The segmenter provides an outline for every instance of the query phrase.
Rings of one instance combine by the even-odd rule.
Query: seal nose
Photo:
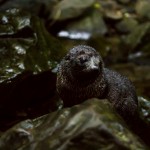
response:
[[[89,63],[90,68],[94,70],[97,70],[99,67],[97,62],[95,62],[95,59],[91,58],[90,62]]]
[[[95,71],[99,69],[99,67],[95,65],[93,65],[92,67],[91,65],[91,69],[94,71],[95,69]]]

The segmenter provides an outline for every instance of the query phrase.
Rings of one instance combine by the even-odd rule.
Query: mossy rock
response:
[[[94,99],[90,99],[82,104],[68,108],[57,111],[36,119],[37,120],[28,120],[20,123],[9,130],[2,135],[0,139],[0,148],[6,150],[11,148],[11,150],[43,150],[41,149],[50,150],[48,149],[55,150],[71,150],[69,149],[78,150],[95,150],[99,149],[116,150],[147,150],[146,146],[140,142],[139,138],[137,137],[128,130],[126,126],[118,115],[114,111],[110,106],[106,99],[104,100]]]
[[[61,45],[58,40],[51,36],[47,31],[42,22],[38,17],[30,15],[26,12],[13,8],[15,9],[10,9],[0,14],[0,22],[1,20],[0,29],[0,90],[0,115],[6,120],[6,113],[9,117],[19,109],[30,107],[48,99],[55,95],[55,91],[56,73],[51,72],[57,66],[58,62],[65,51]]]

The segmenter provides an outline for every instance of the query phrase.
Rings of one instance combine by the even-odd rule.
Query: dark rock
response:
[[[129,3],[131,0],[116,0],[119,2],[125,4]]]
[[[45,14],[47,9],[49,8],[50,9],[52,5],[53,7],[54,1],[44,0],[40,1],[42,0],[21,0],[23,1],[17,0],[1,0],[0,3],[0,11],[2,12],[8,9],[13,8],[18,8],[24,10],[33,14],[41,16]]]
[[[104,16],[106,19],[116,21],[122,19],[123,15],[123,12],[121,11],[121,7],[116,1],[112,1],[110,0],[106,1],[100,0],[99,2],[101,6],[101,11],[102,11]]]
[[[93,3],[94,5],[95,0],[88,0],[82,1],[78,0],[74,1],[69,1],[63,0],[59,2],[53,7],[53,8],[51,16],[51,19],[56,20],[54,21],[59,20],[63,20],[77,17],[81,15],[85,11],[89,8],[92,7]]]
[[[132,125],[132,132],[133,130],[135,134],[136,133],[149,147],[150,145],[149,141],[150,137],[150,101],[149,101],[146,99],[142,97],[138,97],[139,109],[139,115],[135,123],[133,124]]]
[[[144,122],[145,120],[145,124],[146,122],[149,126],[150,128],[150,100],[148,100],[142,97],[140,97],[138,98],[140,109],[139,114],[140,112],[140,117],[141,117]]]
[[[124,44],[123,50],[127,50],[129,51],[128,60],[132,62],[134,62],[138,64],[150,65],[149,61],[150,51],[149,52],[150,46],[149,41],[150,31],[149,33],[150,29],[150,23],[148,22],[145,23],[143,23],[136,26],[135,27],[131,33],[127,35],[124,39],[124,41],[123,46]]]
[[[133,150],[137,149],[142,150],[148,149],[142,144],[138,138],[129,131],[121,120],[121,119],[111,108],[109,104],[106,100],[90,99],[92,100],[87,101],[81,105],[73,106],[75,107],[65,109],[58,111],[52,113],[34,120],[28,120],[21,123],[15,126],[3,134],[0,138],[0,149],[10,150],[44,150],[50,150],[48,149],[55,150],[68,150],[72,149],[77,150],[95,150],[99,149],[120,150],[120,149],[125,150],[129,150],[127,149]]]
[[[60,60],[61,56],[64,52],[62,47],[57,40],[50,35],[46,30],[42,22],[38,18],[18,9],[10,9],[0,14],[0,22],[1,20],[0,29],[0,90],[0,115],[2,119],[0,121],[0,126],[3,126],[3,121],[9,120],[12,116],[16,115],[16,112],[21,109],[27,109],[32,106],[40,105],[40,103],[51,98],[55,95],[56,73],[51,72],[57,65],[57,61]],[[52,104],[50,107],[53,108]]]
[[[66,25],[65,29],[61,30],[58,34],[59,37],[63,37],[71,39],[80,40],[86,40],[90,38],[92,34],[94,36],[99,35],[103,35],[107,33],[107,26],[106,26],[101,14],[96,10],[91,10],[90,13],[90,15],[87,15],[77,20],[79,21],[70,22],[69,25]]]
[[[137,25],[138,25],[138,21],[132,18],[125,18],[122,20],[117,24],[116,25],[117,30],[122,33],[128,33],[132,32]]]
[[[148,19],[149,21],[150,17],[150,1],[148,0],[141,0],[143,1],[139,0],[138,0],[136,4],[135,9],[138,15],[141,19],[141,20],[145,21],[143,20]]]

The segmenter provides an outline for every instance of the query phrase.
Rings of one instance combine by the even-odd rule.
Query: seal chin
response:
[[[80,72],[87,74],[96,74],[100,72],[100,70],[99,66],[91,66],[89,67],[84,69]]]
[[[99,75],[100,71],[99,67],[94,67],[90,68],[85,68],[81,70],[77,70],[72,72],[74,77],[78,80],[82,82],[85,81],[89,82],[87,81],[91,80],[89,81],[94,80],[95,80],[95,77],[96,79]]]

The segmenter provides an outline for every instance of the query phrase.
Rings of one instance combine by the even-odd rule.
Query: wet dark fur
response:
[[[137,109],[137,99],[134,87],[130,81],[125,77],[114,71],[104,68],[103,60],[97,51],[91,47],[82,45],[79,45],[70,50],[68,53],[61,62],[58,70],[57,81],[57,89],[58,93],[63,101],[64,101],[64,106],[67,106],[66,107],[81,103],[87,99],[95,97],[102,99],[106,98],[111,102],[114,107],[119,113],[121,116],[126,117],[133,116],[135,113]],[[77,61],[76,58],[76,53],[84,51],[86,56],[86,54],[89,51],[96,57],[100,60],[99,65],[99,71],[97,75],[93,74],[85,76],[82,77],[82,72],[80,73],[81,77],[79,76],[75,77],[74,73],[79,72],[72,67],[72,61]]]

